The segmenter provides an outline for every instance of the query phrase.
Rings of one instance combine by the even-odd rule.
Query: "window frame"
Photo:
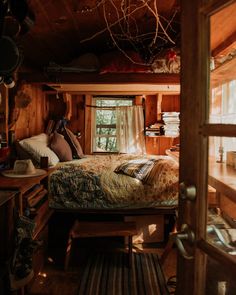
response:
[[[97,118],[97,114],[96,110],[98,109],[103,110],[111,110],[116,108],[116,106],[106,107],[101,107],[96,105],[98,99],[99,100],[127,100],[132,101],[131,106],[135,104],[135,96],[133,95],[129,95],[123,96],[125,95],[119,96],[121,95],[108,96],[104,95],[100,96],[93,96],[92,99],[92,105],[94,106],[93,111],[92,117],[93,117],[91,126],[92,130],[92,152],[95,153],[119,153],[119,150],[115,151],[97,151],[96,148],[97,148],[96,143],[96,139],[100,137],[101,138],[116,138],[117,136],[113,134],[97,134],[97,128],[111,128],[116,130],[116,124],[101,124],[97,125],[96,122]]]

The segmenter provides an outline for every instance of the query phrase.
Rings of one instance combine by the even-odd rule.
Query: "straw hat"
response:
[[[2,171],[2,173],[4,176],[11,177],[22,177],[20,178],[27,177],[31,177],[38,176],[46,174],[46,171],[42,169],[36,169],[30,159],[26,159],[28,160],[17,160],[15,161],[14,166],[12,170],[8,170]]]

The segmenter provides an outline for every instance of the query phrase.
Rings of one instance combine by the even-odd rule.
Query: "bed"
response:
[[[135,221],[139,232],[138,236],[134,237],[135,241],[154,242],[155,237],[159,241],[166,241],[175,221],[175,215],[178,197],[178,164],[168,156],[134,155],[122,154],[100,155],[84,155],[77,151],[81,159],[74,159],[75,146],[72,153],[72,160],[63,161],[69,154],[65,155],[65,144],[62,148],[54,148],[58,155],[54,155],[48,143],[48,138],[44,133],[35,137],[21,141],[18,147],[28,151],[22,156],[32,158],[37,165],[41,156],[49,156],[49,166],[53,167],[48,179],[49,205],[54,212],[49,221],[49,249],[52,249],[50,255],[56,263],[63,264],[66,251],[69,232],[73,226],[75,220],[100,222],[101,221]],[[53,249],[60,247],[59,254],[55,254]],[[150,225],[150,221],[154,229],[149,234]]]
[[[174,208],[177,206],[178,190],[178,164],[167,156],[150,156],[130,155],[124,154],[122,155],[102,155],[88,156],[85,158],[58,164],[56,170],[49,176],[49,204],[51,208],[58,210],[66,209],[71,210],[120,210],[152,208]]]
[[[58,211],[62,210],[75,211],[103,210],[106,212],[117,210],[125,211],[129,210],[158,209],[169,209],[176,208],[178,196],[178,173],[179,169],[178,164],[168,156],[140,155],[128,154],[84,155],[74,135],[67,129],[66,134],[62,135],[55,133],[50,137],[44,133],[22,140],[18,144],[35,163],[40,163],[41,157],[48,156],[49,166],[53,167],[54,172],[50,173],[48,185],[49,191],[49,206]],[[68,145],[65,139],[70,143]]]

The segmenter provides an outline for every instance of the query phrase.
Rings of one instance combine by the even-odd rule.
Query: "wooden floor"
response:
[[[86,250],[78,251],[81,253],[76,253],[75,257],[71,263],[69,271],[65,272],[60,266],[56,266],[50,258],[41,272],[37,275],[35,280],[30,289],[31,290],[27,290],[27,294],[34,295],[77,295],[79,277],[81,273],[80,263],[83,264],[81,260],[86,259],[86,255],[89,255],[88,251],[94,251],[91,247]],[[163,269],[166,279],[174,275],[175,275],[176,263],[176,253],[175,249],[173,249],[163,265]],[[144,251],[145,252],[158,253],[160,256],[163,251],[163,248],[158,248],[151,244],[147,246],[143,247],[142,245],[138,244],[134,246],[133,251],[140,252]],[[123,251],[122,249],[113,245],[113,251]]]

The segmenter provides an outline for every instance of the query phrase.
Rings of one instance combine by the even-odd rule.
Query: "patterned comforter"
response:
[[[135,159],[140,159],[140,156],[128,155],[97,155],[95,156],[88,156],[86,158],[60,164],[57,170],[50,175],[49,182],[49,204],[51,208],[60,209],[77,209],[81,208],[94,209],[144,208],[148,208],[164,206],[173,206],[177,204],[178,192],[178,164],[167,156],[146,156],[142,158],[149,159],[150,157],[152,162],[155,163],[145,177],[145,181],[141,180],[139,172],[139,179],[124,174],[115,172],[116,168],[123,163],[131,161]]]

